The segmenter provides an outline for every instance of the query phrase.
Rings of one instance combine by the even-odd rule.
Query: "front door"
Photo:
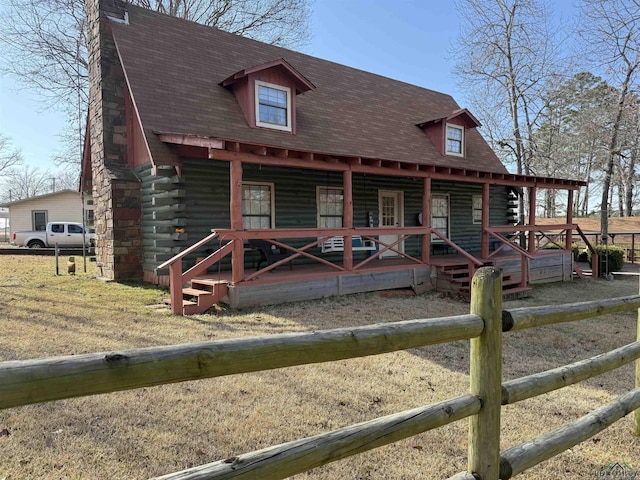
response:
[[[388,228],[390,231],[403,226],[403,191],[395,191],[379,190],[379,226],[382,228]],[[396,234],[391,233],[387,235],[380,235],[379,240],[389,245],[397,241],[400,237]],[[380,255],[380,258],[389,257],[398,257],[399,255],[396,251],[388,250]],[[403,241],[392,248],[403,252]],[[380,249],[384,248],[381,244]]]

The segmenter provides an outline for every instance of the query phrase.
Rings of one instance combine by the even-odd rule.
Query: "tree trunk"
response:
[[[617,150],[618,136],[620,128],[624,107],[632,76],[637,65],[631,65],[627,62],[627,68],[625,78],[620,93],[616,117],[612,129],[608,152],[608,159],[602,191],[601,208],[601,241],[605,246],[608,242],[608,217],[609,193],[616,156],[620,154]],[[628,37],[632,34],[630,30]]]

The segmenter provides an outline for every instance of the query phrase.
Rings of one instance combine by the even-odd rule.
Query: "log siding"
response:
[[[209,234],[212,229],[230,229],[229,197],[230,193],[229,162],[194,159],[183,159],[182,175],[179,179],[171,177],[154,177],[149,166],[138,168],[137,172],[142,184],[143,210],[143,241],[145,248],[145,270],[152,271],[171,256]],[[265,182],[274,184],[275,212],[275,228],[317,228],[317,186],[343,188],[343,172],[293,169],[252,164],[243,164],[243,182]],[[371,211],[374,226],[379,224],[378,190],[396,190],[404,192],[404,227],[419,226],[418,216],[422,209],[423,182],[413,178],[391,177],[354,173],[353,178],[353,228],[367,228]],[[448,194],[450,201],[450,234],[453,241],[468,251],[480,252],[482,226],[473,223],[473,196],[482,194],[482,185],[457,182],[432,181],[432,194]],[[490,221],[492,225],[507,225],[512,220],[510,212],[510,199],[507,186],[491,186]],[[415,234],[405,241],[405,253],[417,257],[421,255],[421,237]],[[259,255],[250,250],[245,253],[245,269],[255,268]],[[431,246],[432,254],[449,254],[456,253],[450,247],[436,244]],[[185,265],[195,264],[196,258],[207,255],[207,250],[203,249],[185,258]],[[341,253],[323,254],[330,261],[341,261]],[[297,247],[307,243],[303,238],[284,242]],[[369,252],[354,252],[354,260],[364,260]],[[221,264],[223,270],[230,270],[230,261],[227,257]],[[297,259],[295,263],[310,263],[310,259]],[[168,205],[159,206],[168,198],[173,199]],[[175,233],[184,229],[184,234]]]

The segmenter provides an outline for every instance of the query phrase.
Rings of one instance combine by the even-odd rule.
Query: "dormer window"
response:
[[[477,119],[466,109],[459,109],[446,116],[437,116],[421,121],[415,125],[422,129],[427,135],[440,154],[444,156],[449,156],[466,157],[466,151],[465,138],[468,130],[481,126]]]
[[[289,88],[257,80],[255,82],[256,126],[288,131],[292,131],[291,114],[291,89]]]
[[[230,89],[235,96],[250,128],[261,128],[296,134],[296,96],[314,89],[314,85],[282,58],[274,61],[239,71],[222,81],[220,85]]]
[[[464,154],[464,127],[456,125],[448,124],[446,126],[446,155],[463,156]]]

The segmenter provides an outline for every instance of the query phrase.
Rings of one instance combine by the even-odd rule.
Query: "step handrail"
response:
[[[206,257],[206,259],[198,263],[184,273],[182,270],[182,259],[199,248],[216,238],[219,235],[217,231],[213,231],[212,233],[195,244],[181,252],[157,267],[157,269],[169,268],[169,284],[171,308],[173,313],[179,315],[183,314],[183,294],[182,290],[184,283],[191,279],[214,263],[220,260],[233,251],[233,239],[215,252]]]
[[[166,261],[157,267],[158,270],[168,268],[174,263],[182,259],[186,256],[195,251],[199,248],[212,240],[218,236],[218,232],[214,231],[209,235],[190,247],[181,252],[170,259]]]
[[[443,235],[437,230],[431,227],[431,233],[438,237],[454,249],[468,260],[477,266],[481,267],[484,265],[483,262],[467,252],[459,246],[449,239]]]

